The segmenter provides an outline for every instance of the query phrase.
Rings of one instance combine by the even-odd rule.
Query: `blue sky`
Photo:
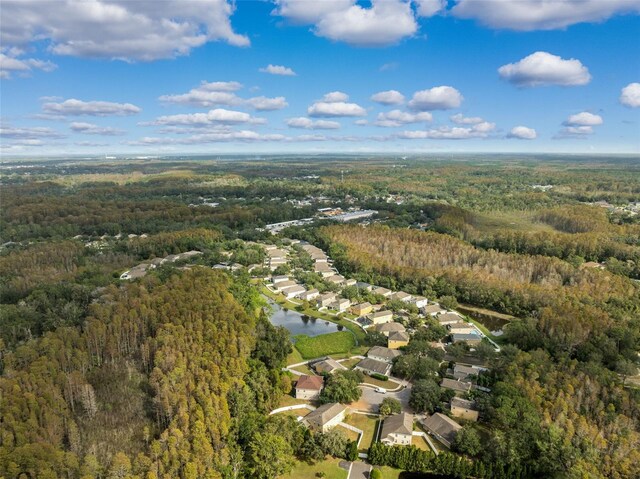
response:
[[[3,155],[224,153],[231,152],[553,152],[640,153],[640,0],[377,0],[369,3],[352,0],[280,0],[273,2],[209,0],[148,2],[143,0],[38,1],[32,0],[4,0],[0,62],[2,120],[1,149]]]

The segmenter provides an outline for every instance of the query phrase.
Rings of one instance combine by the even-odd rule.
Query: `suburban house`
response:
[[[446,313],[446,309],[442,308],[439,304],[435,303],[433,304],[429,304],[421,308],[422,313],[428,316],[435,316],[439,314]]]
[[[446,326],[460,322],[462,318],[457,314],[452,312],[448,312],[443,314],[438,315],[436,319],[437,319],[441,326]]]
[[[402,353],[396,350],[380,346],[373,346],[367,353],[367,357],[376,360],[391,363],[395,357],[400,356]]]
[[[391,290],[381,287],[374,287],[372,292],[375,294],[378,294],[387,298],[387,297],[391,296],[392,292]]]
[[[269,269],[272,271],[276,270],[279,266],[284,265],[287,263],[286,259],[271,259],[269,262]]]
[[[316,298],[320,295],[319,291],[316,289],[312,289],[304,292],[297,296],[302,300],[307,301],[308,301],[312,300]]]
[[[367,291],[372,291],[373,287],[371,284],[364,282],[356,282],[355,286],[359,288],[359,289],[363,289]]]
[[[286,280],[288,281],[282,281],[276,284],[274,284],[274,289],[275,289],[280,292],[284,289],[292,286],[296,286],[297,284],[296,282],[291,280]]]
[[[397,349],[408,345],[410,340],[409,334],[403,331],[396,331],[398,332],[393,332],[389,334],[388,339],[388,349]]]
[[[455,364],[453,371],[453,375],[455,379],[459,380],[463,380],[463,381],[468,379],[472,376],[478,376],[482,372],[487,370],[486,368],[469,366],[464,365],[460,364]]]
[[[436,413],[422,421],[424,422],[422,423],[429,433],[448,447],[450,448],[458,432],[463,427],[448,417],[440,413]]]
[[[473,421],[478,421],[479,412],[474,401],[467,400],[456,397],[451,399],[450,405],[452,416]]]
[[[393,319],[393,312],[386,310],[384,311],[379,311],[369,314],[367,317],[374,325],[391,322]]]
[[[295,387],[296,393],[296,398],[300,399],[311,400],[318,398],[324,386],[324,379],[320,376],[314,376],[304,375],[299,377]]]
[[[342,285],[345,281],[345,279],[342,275],[334,274],[334,275],[327,277],[326,280],[330,283],[338,285]]]
[[[410,302],[413,297],[409,294],[401,291],[393,294],[391,298],[393,300],[401,301],[406,303]]]
[[[351,278],[352,279],[346,279],[344,282],[344,286],[354,286],[358,283],[357,282],[355,279]]]
[[[389,323],[384,323],[376,326],[375,330],[383,334],[388,337],[391,333],[396,332],[406,332],[405,326],[400,323],[394,322]]]
[[[303,286],[299,285],[294,285],[296,286],[291,286],[283,289],[281,292],[287,299],[289,299],[297,297],[301,294],[305,292],[306,290]]]
[[[324,374],[322,373],[330,374],[336,371],[341,370],[346,370],[347,368],[332,358],[329,358],[324,360],[316,362],[313,366],[314,370],[319,374]]]
[[[477,334],[477,330],[473,324],[462,321],[451,324],[448,326],[450,334]]]
[[[330,266],[326,263],[316,262],[314,266],[314,270],[315,272],[320,274],[324,278],[335,275],[335,270]]]
[[[286,275],[278,275],[276,276],[272,276],[271,280],[274,285],[281,282],[285,281],[289,281],[289,277]]]
[[[472,388],[472,384],[468,382],[461,381],[445,378],[441,381],[440,386],[443,388],[453,390],[456,394],[460,394],[469,392]]]
[[[379,441],[389,446],[398,445],[411,445],[412,441],[413,423],[413,415],[408,413],[402,413],[387,417],[384,421]]]
[[[482,337],[477,334],[452,334],[452,342],[455,343],[463,342],[471,346],[476,346],[482,342]]]
[[[318,308],[327,307],[335,301],[337,297],[335,293],[326,293],[321,295],[316,298],[317,306]]]
[[[332,303],[331,303],[329,307],[340,312],[343,312],[347,310],[351,304],[350,299],[338,298]]]
[[[428,299],[422,296],[415,296],[411,301],[411,303],[415,305],[418,308],[422,308],[428,305]]]
[[[344,420],[348,410],[346,406],[338,403],[329,403],[321,406],[304,417],[302,421],[308,428],[325,433],[327,432]]]
[[[388,375],[391,369],[391,365],[390,363],[370,358],[365,358],[360,361],[354,368],[363,372],[370,375],[375,374]]]
[[[358,304],[351,307],[351,312],[355,315],[359,316],[363,316],[368,314],[372,312],[373,308],[373,306],[368,302],[363,302],[365,303]]]

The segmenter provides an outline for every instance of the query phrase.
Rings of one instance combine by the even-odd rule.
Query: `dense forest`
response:
[[[515,316],[500,339],[501,352],[485,354],[492,370],[481,378],[492,394],[475,394],[483,419],[481,426],[466,426],[452,453],[429,457],[422,451],[401,453],[376,445],[374,460],[409,470],[454,473],[461,477],[635,478],[640,476],[640,394],[630,378],[637,376],[640,342],[640,220],[632,205],[640,200],[640,165],[631,158],[569,157],[508,158],[482,156],[458,158],[329,157],[216,160],[205,158],[111,161],[52,160],[23,162],[21,169],[3,165],[0,188],[0,477],[88,479],[250,478],[273,479],[289,471],[295,459],[313,464],[326,456],[352,458],[358,448],[341,433],[312,434],[290,417],[266,415],[291,388],[291,377],[281,370],[292,347],[286,329],[272,327],[262,310],[264,305],[245,268],[229,274],[210,269],[220,263],[248,266],[263,263],[265,251],[251,241],[269,240],[279,244],[286,237],[304,239],[327,250],[341,274],[393,289],[442,300],[442,304],[463,303]],[[432,320],[394,366],[394,375],[414,378],[425,399],[439,388],[430,373],[441,370],[442,353],[424,345],[447,334]],[[327,218],[273,236],[262,228],[269,223],[312,217],[323,207],[376,209],[371,225],[340,225]],[[133,267],[192,249],[202,253],[188,262],[162,264],[137,281],[119,281],[120,274]],[[298,270],[295,277],[323,291],[337,290],[336,285]],[[353,287],[342,293],[354,301],[380,302],[381,298]],[[339,374],[323,400],[344,380],[355,393],[357,380]],[[296,248],[291,266],[312,264],[310,257]],[[385,344],[385,338],[370,333],[366,344]],[[396,310],[407,307],[391,301],[389,307]]]

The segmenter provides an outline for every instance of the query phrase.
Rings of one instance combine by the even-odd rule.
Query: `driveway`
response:
[[[377,393],[374,388],[363,386],[359,386],[362,391],[362,396],[357,402],[353,403],[352,407],[358,410],[367,411],[377,413],[380,405],[385,398],[391,398],[399,400],[402,405],[404,411],[410,411],[408,404],[411,388],[410,390],[410,385],[397,392]]]
[[[371,466],[362,462],[353,462],[351,466],[349,474],[348,479],[368,479],[370,474]]]

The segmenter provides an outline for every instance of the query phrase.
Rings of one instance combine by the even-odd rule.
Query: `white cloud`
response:
[[[256,110],[261,111],[270,111],[279,110],[289,106],[285,98],[281,96],[280,97],[270,98],[261,96],[259,97],[255,97],[248,99],[245,103],[249,105]]]
[[[413,0],[417,7],[417,14],[422,17],[430,17],[445,10],[447,6],[447,0]]]
[[[258,69],[261,72],[275,75],[286,76],[296,76],[296,74],[291,68],[279,65],[274,65],[270,64],[266,67]]]
[[[308,118],[304,117],[298,117],[294,118],[291,118],[286,121],[287,125],[292,128],[311,129],[336,129],[340,128],[340,123],[334,121],[322,120],[312,120]]]
[[[459,107],[464,98],[458,90],[450,86],[440,86],[429,89],[415,92],[412,99],[408,104],[411,109],[420,111],[443,110],[455,108]]]
[[[450,117],[451,121],[459,125],[471,125],[481,123],[484,121],[482,117],[466,117],[462,114],[459,113]]]
[[[344,102],[348,101],[349,97],[346,93],[338,91],[334,91],[328,93],[324,95],[321,101],[329,103],[334,102]]]
[[[27,74],[34,69],[50,72],[56,69],[57,65],[49,61],[45,61],[31,58],[17,58],[17,55],[12,55],[10,50],[4,49],[9,54],[6,54],[0,51],[0,79],[7,79],[11,78],[13,73],[19,73],[23,75]]]
[[[587,112],[582,112],[577,114],[572,115],[563,123],[564,127],[560,131],[554,138],[556,139],[571,138],[584,138],[594,133],[594,127],[603,124],[603,120],[601,116]]]
[[[366,119],[359,119],[352,122],[356,125],[361,126],[365,126],[369,124],[369,121]]]
[[[33,140],[43,138],[64,138],[64,136],[49,127],[16,127],[6,124],[0,124],[0,137],[21,140]]]
[[[410,2],[402,0],[372,0],[370,7],[363,7],[354,0],[327,0],[319,1],[297,0],[276,0],[278,7],[273,13],[289,19],[296,23],[307,24],[314,24],[313,30],[316,35],[336,41],[342,41],[353,45],[364,46],[381,46],[394,44],[405,38],[415,34],[418,28]]]
[[[582,112],[577,114],[571,115],[564,123],[565,126],[595,126],[603,124],[603,120],[601,116],[587,112]]]
[[[237,82],[202,82],[199,86],[184,94],[164,95],[160,96],[159,100],[166,103],[185,104],[195,106],[201,106],[206,107],[223,105],[228,106],[241,104],[242,100],[234,92],[242,88],[241,84]]]
[[[91,123],[81,122],[72,122],[70,125],[71,130],[77,133],[96,135],[110,136],[114,136],[121,135],[125,133],[124,131],[111,127],[103,127]]]
[[[635,82],[629,84],[621,90],[621,94],[619,98],[620,103],[624,105],[629,107],[634,108],[640,107],[640,83]]]
[[[77,116],[87,115],[88,116],[125,116],[137,114],[142,110],[138,107],[129,103],[118,103],[102,101],[85,101],[74,99],[69,99],[62,102],[50,102],[42,104],[42,108],[45,113],[56,115]]]
[[[355,103],[348,103],[341,101],[325,102],[327,101],[319,101],[308,107],[307,114],[313,117],[349,117],[366,116],[366,110],[357,104]]]
[[[547,52],[538,51],[516,62],[501,66],[498,70],[499,76],[519,87],[530,87],[554,85],[568,86],[585,85],[591,80],[591,76],[587,68],[577,59],[566,60]]]
[[[247,113],[243,112],[223,109],[215,109],[205,113],[179,114],[158,117],[154,122],[142,124],[145,125],[173,126],[183,125],[184,126],[204,126],[220,124],[239,124],[244,123],[257,124],[261,124],[265,123],[265,119],[253,117]]]
[[[70,0],[53,1],[29,0],[3,0],[2,44],[23,46],[35,41],[49,41],[49,50],[56,54],[84,57],[119,59],[130,61],[148,61],[188,54],[193,49],[211,41],[222,40],[234,46],[246,46],[250,43],[248,38],[233,31],[230,20],[235,7],[225,0],[165,0],[157,2],[147,1],[111,0],[78,1]]]
[[[422,122],[431,122],[433,118],[431,113],[427,112],[422,112],[413,114],[399,110],[392,110],[388,112],[381,113],[380,112],[374,125],[384,127],[398,127],[406,124]]]
[[[537,138],[537,133],[535,129],[530,128],[523,126],[516,126],[507,134],[507,138],[528,140],[532,140]]]
[[[495,128],[495,123],[485,122],[468,127],[452,127],[444,126],[437,129],[432,129],[424,131],[404,131],[396,136],[401,139],[433,139],[456,140],[479,138],[486,138]]]
[[[585,22],[599,22],[618,14],[633,12],[640,12],[640,2],[636,0],[501,0],[458,0],[451,12],[457,17],[478,19],[483,24],[494,28],[518,30],[542,30],[561,29],[573,24]]]
[[[398,62],[390,62],[384,64],[379,67],[379,71],[381,72],[388,71],[396,70],[398,68],[399,64]]]
[[[222,132],[204,133],[182,138],[166,137],[143,137],[137,140],[126,142],[126,144],[137,146],[160,145],[169,145],[173,144],[186,145],[202,144],[224,142],[275,142],[287,140],[286,136],[279,134],[261,134],[252,130],[241,130],[239,131],[230,131]]]
[[[396,90],[388,90],[379,92],[371,96],[371,100],[378,103],[385,105],[396,105],[404,103],[406,97]]]

